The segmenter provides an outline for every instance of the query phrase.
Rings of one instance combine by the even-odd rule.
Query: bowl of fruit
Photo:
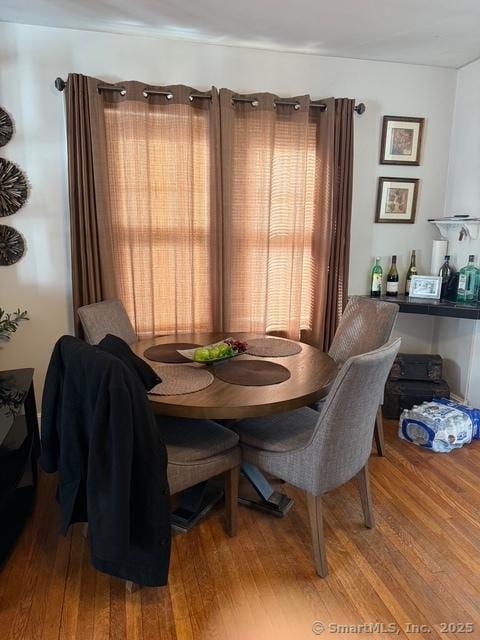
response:
[[[216,343],[186,350],[177,350],[181,355],[192,361],[205,364],[212,364],[230,359],[246,352],[247,347],[247,343],[231,338],[228,338]]]

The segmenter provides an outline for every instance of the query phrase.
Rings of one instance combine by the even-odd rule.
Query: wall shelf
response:
[[[398,304],[402,313],[459,318],[480,320],[480,305],[467,305],[449,301],[425,299],[419,298],[411,299],[406,296],[400,295],[396,297],[389,297],[383,296],[379,298],[373,298],[371,299],[394,303]]]
[[[478,239],[480,227],[480,218],[460,218],[456,219],[448,218],[440,218],[438,219],[431,219],[428,221],[437,226],[440,233],[444,239],[450,239],[449,235],[453,232],[457,234],[460,241],[467,237],[473,240]]]

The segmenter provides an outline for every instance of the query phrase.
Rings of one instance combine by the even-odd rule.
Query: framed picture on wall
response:
[[[390,116],[384,116],[383,123],[381,146],[380,164],[405,165],[419,165],[423,130],[425,118]]]
[[[382,223],[414,223],[415,218],[418,188],[419,179],[407,178],[379,177],[375,222]]]

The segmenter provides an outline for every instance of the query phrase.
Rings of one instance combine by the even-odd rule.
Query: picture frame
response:
[[[425,118],[418,117],[384,116],[383,121],[380,157],[380,164],[395,165],[401,165],[420,166],[420,161],[423,133]]]
[[[441,296],[442,276],[420,276],[416,275],[411,277],[410,283],[409,298],[440,299]]]
[[[375,221],[375,223],[404,223],[413,224],[415,220],[419,179],[414,178],[379,177]]]

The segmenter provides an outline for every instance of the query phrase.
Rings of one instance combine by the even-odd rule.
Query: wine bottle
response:
[[[371,280],[370,293],[371,297],[380,297],[381,295],[382,286],[383,270],[380,264],[380,258],[376,257],[375,260],[375,264],[372,269],[371,274]]]
[[[396,255],[393,255],[391,265],[387,275],[386,295],[390,297],[395,297],[398,295],[399,283],[399,278],[396,263]]]
[[[406,278],[405,291],[405,296],[409,296],[410,289],[410,285],[412,276],[419,274],[416,267],[416,250],[412,250],[411,255],[411,260],[409,268],[407,272]]]
[[[478,298],[478,292],[480,285],[480,270],[475,265],[475,256],[470,254],[468,264],[460,270],[457,295],[457,302],[470,303],[468,304],[476,303]]]
[[[454,271],[449,262],[450,260],[450,256],[446,254],[442,267],[440,268],[439,275],[442,279],[441,290],[441,299],[447,299],[449,290],[449,287]]]

